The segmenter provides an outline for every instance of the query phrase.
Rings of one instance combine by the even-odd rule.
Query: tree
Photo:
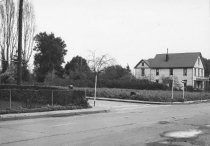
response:
[[[109,57],[109,55],[107,54],[101,55],[103,56],[97,56],[96,58],[96,53],[95,51],[91,51],[89,63],[90,63],[91,68],[95,75],[95,85],[94,100],[94,105],[95,107],[96,95],[97,90],[98,74],[102,71],[103,71],[104,68],[112,64],[114,60],[113,58]]]
[[[127,64],[126,68],[128,72],[131,72],[130,66]]]
[[[87,63],[86,59],[83,58],[79,56],[75,56],[77,57],[73,57],[72,60],[65,65],[65,72],[68,76],[70,73],[71,72],[89,72],[90,70],[90,69]]]
[[[35,40],[36,44],[34,48],[34,51],[36,51],[34,58],[35,71],[37,79],[40,82],[44,82],[46,75],[51,72],[51,75],[53,81],[53,77],[54,71],[61,72],[62,66],[61,66],[64,61],[64,55],[66,55],[67,50],[65,50],[66,46],[65,42],[59,37],[55,37],[53,33],[49,34],[48,34],[45,32],[41,33],[40,33],[35,36]]]
[[[3,0],[1,5],[0,6],[0,46],[1,54],[2,72],[5,72],[7,69],[9,65],[9,64],[13,58],[15,51],[16,48],[17,50],[17,27],[16,25],[17,21],[15,13],[16,13],[15,4],[13,0]]]
[[[35,28],[35,18],[34,9],[32,3],[28,0],[24,0],[23,9],[24,10],[23,13],[23,45],[22,56],[23,60],[25,63],[27,65],[31,57],[34,45]]]
[[[22,23],[23,7],[23,0],[20,0],[19,3],[19,11],[18,26],[18,60],[17,75],[17,85],[21,85],[22,79],[22,64],[21,66],[22,62]]]
[[[210,74],[210,59],[202,58],[203,63],[205,68],[205,76],[209,76]]]
[[[109,66],[105,68],[103,74],[101,75],[104,81],[105,80],[118,80],[123,78],[127,76],[131,76],[130,72],[126,69],[128,68],[123,68],[122,66],[118,65],[111,65],[113,66]]]
[[[2,73],[10,71],[13,68],[17,69],[17,67],[11,67],[9,66],[17,65],[17,61],[18,46],[17,41],[18,43],[18,32],[22,27],[23,33],[23,39],[21,39],[22,43],[23,44],[21,48],[23,48],[18,52],[20,53],[22,58],[21,65],[23,69],[24,74],[29,71],[28,70],[28,62],[31,56],[33,48],[35,25],[35,17],[32,3],[28,0],[24,0],[24,3],[22,3],[22,0],[18,2],[14,3],[14,0],[2,0],[0,6],[0,60],[3,68]],[[19,3],[23,8],[22,12],[23,16],[20,20],[23,20],[18,22],[20,14],[19,16],[18,6],[15,6]],[[16,26],[19,22],[23,22],[23,27]],[[7,79],[7,75],[2,78]],[[7,73],[6,73],[8,75],[12,75]]]

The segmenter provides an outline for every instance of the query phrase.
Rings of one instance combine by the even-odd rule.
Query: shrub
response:
[[[62,90],[57,87],[43,87],[43,88],[39,86],[21,86],[19,87],[15,85],[1,85],[0,88],[0,100],[5,100],[9,101],[10,93],[11,90],[11,97],[12,101],[14,101],[21,102],[23,107],[29,108],[33,108],[36,106],[51,105],[53,101],[54,106],[55,105],[59,105],[63,106],[72,105],[76,106],[81,105],[79,106],[87,107],[89,106],[86,98],[85,97],[85,92],[83,91],[69,90]]]
[[[186,91],[193,92],[194,90],[193,86],[186,86],[185,89]]]

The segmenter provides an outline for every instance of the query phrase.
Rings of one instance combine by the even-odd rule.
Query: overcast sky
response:
[[[190,52],[201,52],[205,58],[210,58],[210,9],[209,0],[32,0],[35,8],[36,21],[37,29],[37,33],[45,31],[49,33],[53,32],[55,36],[59,36],[66,42],[68,53],[64,61],[70,61],[72,57],[79,55],[87,59],[90,50],[96,50],[98,54],[106,53],[115,58],[118,63],[125,67],[128,63],[132,69],[137,64],[139,60],[144,59],[152,58],[159,53],[166,53],[167,48],[169,49],[169,53]]]

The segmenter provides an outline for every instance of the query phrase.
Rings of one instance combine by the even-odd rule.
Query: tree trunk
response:
[[[18,36],[18,61],[17,76],[17,85],[21,85],[22,79],[22,71],[21,67],[22,61],[22,57],[21,52],[22,54],[22,21],[23,5],[23,0],[20,0],[19,5],[19,11],[18,26],[18,33],[19,31]]]
[[[95,107],[96,97],[97,85],[97,74],[96,72],[95,79],[95,86],[94,99],[94,105]]]

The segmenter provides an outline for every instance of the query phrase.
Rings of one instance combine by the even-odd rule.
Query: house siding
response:
[[[186,68],[173,68],[173,75],[176,80],[177,84],[178,82],[181,87],[183,85],[182,81],[185,80],[187,81],[187,86],[192,86],[197,88],[197,85],[196,85],[199,80],[201,80],[203,86],[200,87],[203,88],[204,86],[204,81],[202,81],[202,77],[205,77],[204,72],[204,67],[200,56],[199,55],[195,62],[194,66]],[[171,77],[170,72],[170,68],[159,68],[159,73],[159,75],[156,75],[156,69],[158,69],[158,68],[150,68],[147,64],[146,66],[142,66],[141,63],[135,68],[136,74],[136,78],[140,79],[144,79],[146,78],[151,81],[155,82],[158,80],[159,83],[162,83],[162,79],[167,77]],[[141,69],[144,68],[145,68],[145,77],[141,76]],[[184,69],[187,69],[187,75],[184,75]],[[195,70],[196,68],[196,72],[195,74]]]

